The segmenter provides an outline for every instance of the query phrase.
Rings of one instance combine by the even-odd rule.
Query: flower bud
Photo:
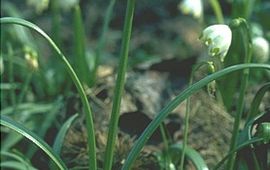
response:
[[[223,62],[226,55],[228,51],[231,44],[232,37],[232,33],[230,28],[226,25],[218,24],[219,25],[214,25],[210,26],[203,30],[203,31],[200,37],[200,40],[202,40],[204,44],[208,47],[208,54],[213,57],[220,57],[221,62]]]
[[[269,61],[269,44],[267,40],[262,37],[256,37],[252,40],[253,48],[253,53],[256,61],[262,63]]]
[[[38,59],[37,61],[38,56],[37,53],[30,48],[29,47],[25,47],[24,49],[25,53],[25,57],[27,64],[30,68],[31,69],[34,71],[38,70],[39,65],[38,63]]]
[[[216,81],[215,80],[211,81],[211,82],[207,84],[207,91],[210,96],[215,96],[216,90]]]
[[[182,12],[184,14],[190,14],[194,16],[194,18],[198,18],[197,19],[201,17],[202,16],[203,8],[202,1],[200,0],[183,0],[178,6],[178,7]]]
[[[216,69],[215,68],[214,62],[210,61],[206,62],[208,63],[208,67],[207,70],[208,68],[208,73],[214,73]]]

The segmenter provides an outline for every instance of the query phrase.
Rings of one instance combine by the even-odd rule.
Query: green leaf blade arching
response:
[[[186,146],[185,151],[185,153],[184,153],[187,158],[187,159],[191,160],[191,161],[196,168],[198,170],[209,170],[209,169],[206,164],[202,157],[201,156],[197,151],[192,148],[188,146]],[[183,144],[175,144],[170,147],[170,152],[172,152],[172,154],[176,154],[173,156],[177,156],[180,160],[181,152],[183,152]]]
[[[67,169],[64,163],[59,157],[52,149],[48,144],[35,134],[27,129],[27,128],[11,119],[9,117],[1,115],[0,124],[9,128],[13,130],[22,135],[28,139],[36,145],[46,153],[53,161],[59,168],[59,169],[63,170]]]
[[[89,165],[91,170],[95,170],[97,169],[96,156],[96,149],[95,136],[93,119],[92,115],[92,111],[90,107],[88,99],[81,83],[77,75],[68,60],[55,43],[43,30],[36,25],[30,22],[20,18],[8,17],[3,17],[5,18],[0,18],[0,23],[3,24],[9,24],[20,25],[35,31],[45,39],[55,51],[57,54],[56,56],[61,60],[75,85],[80,96],[81,100],[83,104],[86,121],[87,131],[88,137],[87,139],[89,151],[88,153],[89,157]]]
[[[204,78],[190,86],[181,93],[178,95],[162,109],[146,128],[133,147],[130,152],[122,168],[122,170],[129,170],[142,149],[147,141],[154,132],[160,125],[162,122],[167,116],[170,113],[182,102],[190,96],[212,81],[222,77],[223,76],[236,71],[246,69],[257,68],[264,69],[268,71],[270,71],[270,65],[268,64],[240,64],[232,66],[231,66],[216,72]]]
[[[53,149],[55,152],[56,153],[59,155],[60,155],[61,149],[63,144],[64,138],[66,134],[74,120],[76,120],[76,119],[78,116],[78,114],[75,114],[66,121],[61,128],[56,137],[53,145]]]

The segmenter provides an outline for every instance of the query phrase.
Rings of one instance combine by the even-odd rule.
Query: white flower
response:
[[[194,18],[200,18],[202,16],[203,8],[202,1],[200,0],[183,0],[178,6],[178,7],[182,12],[184,14],[190,14],[194,16]]]
[[[221,58],[219,59],[223,62],[226,55],[228,51],[231,44],[232,37],[232,33],[230,28],[226,25],[220,24],[216,25],[214,25],[210,26],[203,30],[202,34],[201,34],[200,38],[208,48],[208,52],[211,57],[217,56]]]
[[[267,62],[269,59],[269,44],[267,40],[262,37],[256,37],[252,40],[253,46],[253,53],[255,58],[257,62],[262,62],[260,63]]]

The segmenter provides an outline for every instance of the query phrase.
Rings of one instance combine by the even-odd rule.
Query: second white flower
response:
[[[208,52],[211,57],[217,56],[221,58],[219,59],[223,62],[226,55],[228,51],[231,44],[232,38],[232,33],[230,28],[229,27],[229,26],[221,24],[216,24],[218,25],[214,25],[210,26],[203,30],[202,35],[199,37],[208,48]]]

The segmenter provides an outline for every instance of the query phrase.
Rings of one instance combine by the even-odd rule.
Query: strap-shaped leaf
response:
[[[63,125],[57,135],[54,142],[53,149],[55,152],[56,153],[59,155],[60,155],[61,150],[65,136],[67,132],[74,120],[76,120],[76,119],[78,116],[78,114],[76,114],[74,115],[67,120]]]
[[[96,149],[95,138],[94,125],[92,116],[92,112],[90,107],[89,102],[82,85],[76,74],[74,70],[65,56],[58,47],[52,39],[40,28],[36,25],[30,22],[23,19],[11,17],[3,17],[5,18],[0,18],[0,23],[3,24],[14,24],[23,26],[35,31],[44,38],[45,38],[58,55],[56,55],[63,63],[65,67],[73,81],[80,95],[82,103],[83,103],[86,120],[87,131],[88,135],[88,143],[89,153],[88,151],[89,159],[89,165],[91,170],[95,170],[97,169],[96,162]]]
[[[258,91],[255,96],[251,104],[250,110],[248,114],[247,122],[254,118],[254,117],[258,115],[259,109],[260,104],[263,98],[267,91],[268,92],[270,89],[270,82],[269,82],[265,84],[258,90]]]
[[[270,65],[268,64],[237,64],[239,65],[234,65],[221,70],[214,73],[206,77],[190,86],[181,93],[175,97],[172,101],[168,103],[168,105],[163,108],[151,122],[147,127],[139,138],[136,142],[128,156],[122,168],[122,170],[126,170],[130,169],[132,164],[135,160],[144,146],[147,141],[154,132],[159,126],[162,122],[167,116],[170,113],[182,102],[186,99],[193,94],[212,81],[217,79],[223,76],[236,71],[244,69],[256,68],[265,69],[268,71],[270,70]]]
[[[11,166],[10,167],[10,168],[17,169],[21,169],[34,170],[38,170],[35,168],[31,165],[29,160],[25,160],[25,158],[21,157],[24,155],[20,155],[10,152],[1,151],[1,163],[0,166],[2,168]],[[18,168],[14,168],[17,166],[15,165],[16,164],[19,165],[19,167]],[[8,158],[3,160],[2,157]],[[15,164],[14,164],[11,163],[14,162]]]
[[[214,170],[216,170],[220,168],[220,167],[229,157],[230,156],[236,152],[237,152],[245,147],[250,145],[253,144],[260,142],[261,142],[265,139],[261,138],[258,138],[257,137],[253,138],[245,142],[240,145],[237,146],[237,148],[228,153],[213,169]]]
[[[202,157],[201,156],[197,151],[192,148],[188,146],[186,146],[185,150],[185,154],[186,158],[190,160],[193,163],[197,170],[207,170],[209,169],[206,164]],[[174,152],[174,154],[177,154],[180,160],[181,152],[183,152],[183,144],[175,144],[171,146],[170,147],[170,152]]]
[[[63,170],[67,169],[64,163],[60,158],[52,149],[47,143],[35,134],[29,130],[21,124],[13,120],[6,116],[2,115],[1,114],[0,124],[9,128],[13,130],[22,135],[28,139],[36,145],[46,153],[55,163],[61,170]]]

